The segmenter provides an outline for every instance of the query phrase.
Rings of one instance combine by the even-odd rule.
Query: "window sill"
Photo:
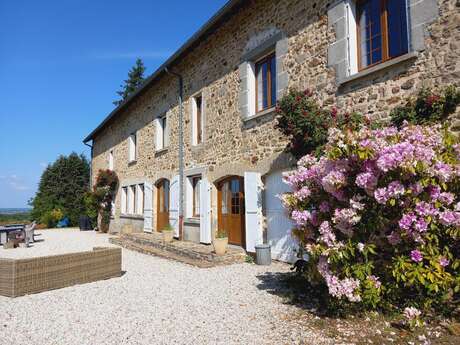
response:
[[[203,150],[205,146],[203,141],[199,144],[195,145],[191,145],[191,148],[192,152],[195,152]]]
[[[244,122],[250,122],[250,121],[266,117],[268,117],[275,114],[276,107],[273,107],[266,109],[248,117],[244,118],[243,119]]]
[[[184,221],[184,223],[193,224],[199,224],[200,222],[200,218],[196,217],[192,217],[194,218],[186,218]]]
[[[168,150],[167,146],[166,148],[160,149],[155,151],[155,155],[160,155],[166,153]]]
[[[353,81],[366,77],[377,72],[394,66],[401,63],[405,62],[409,60],[415,59],[419,56],[417,52],[411,52],[404,55],[398,57],[379,64],[369,68],[345,78],[338,82],[338,86],[342,86]]]
[[[144,218],[144,216],[142,215],[123,214],[122,215],[121,213],[120,218],[131,219],[143,220]]]

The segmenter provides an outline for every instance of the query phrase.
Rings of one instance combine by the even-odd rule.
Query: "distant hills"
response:
[[[29,213],[31,210],[31,208],[0,208],[0,214],[9,215],[23,213]]]

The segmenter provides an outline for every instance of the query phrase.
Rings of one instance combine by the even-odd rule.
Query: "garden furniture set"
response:
[[[29,244],[34,242],[34,232],[36,227],[36,223],[34,222],[29,225],[19,224],[15,224],[3,226],[0,227],[0,244],[6,249],[15,248],[21,244],[23,244],[28,248]]]

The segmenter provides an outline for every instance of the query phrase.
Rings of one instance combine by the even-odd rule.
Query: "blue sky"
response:
[[[26,207],[29,199],[35,194],[40,176],[47,164],[52,162],[61,154],[68,154],[73,151],[89,155],[89,150],[82,143],[82,139],[115,107],[111,104],[116,98],[116,92],[137,57],[143,58],[149,75],[176,50],[220,8],[225,4],[226,0],[179,1],[123,0],[0,0],[0,207]]]

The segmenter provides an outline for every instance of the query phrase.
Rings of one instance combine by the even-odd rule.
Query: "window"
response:
[[[192,137],[193,135],[192,142],[193,145],[200,145],[203,141],[203,99],[201,95],[193,98],[192,109]]]
[[[112,149],[109,153],[109,170],[114,170],[114,154]]]
[[[156,134],[155,149],[158,151],[165,149],[169,144],[168,139],[168,133],[167,116],[165,115],[163,116],[155,119]]]
[[[201,180],[201,176],[195,176],[191,178],[192,182],[193,194],[193,204],[192,213],[193,217],[199,217],[200,215],[200,194]]]
[[[144,201],[145,203],[144,194],[144,184],[141,184],[137,185],[137,195],[136,210],[136,214],[139,215],[143,215],[144,213]]]
[[[407,23],[406,0],[359,0],[356,5],[357,19],[358,61],[358,68],[361,70],[404,54],[408,52],[408,36]]]
[[[144,189],[144,184],[137,184],[139,185],[134,185],[123,187],[122,186],[121,207],[121,213],[125,215],[144,215],[145,194]]]
[[[258,61],[255,65],[256,87],[256,113],[272,107],[276,105],[276,61],[275,54],[272,54]]]
[[[129,140],[129,162],[132,162],[136,160],[137,150],[137,135],[138,134],[134,133],[130,135]]]
[[[137,186],[133,185],[129,187],[128,192],[128,214],[132,214],[131,215],[135,214],[136,206],[136,187]]]
[[[128,189],[127,187],[123,187],[122,189],[121,204],[121,212],[122,214],[126,214],[128,209],[127,203],[128,201]]]

